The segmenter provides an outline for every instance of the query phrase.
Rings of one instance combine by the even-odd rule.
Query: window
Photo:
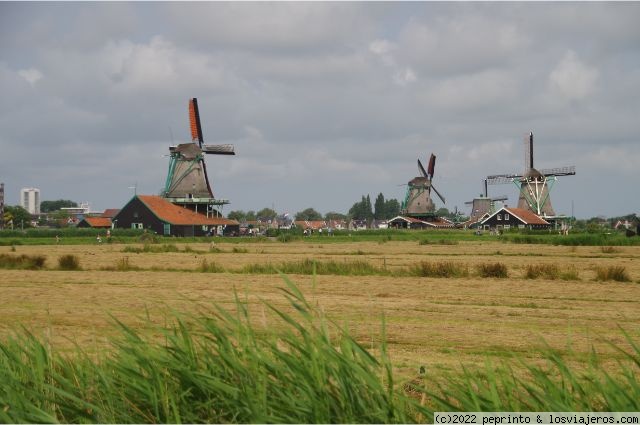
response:
[[[510,214],[505,214],[504,217],[504,219],[508,221],[510,216],[508,215]]]
[[[497,214],[497,220],[501,221],[502,220],[502,216],[501,214]]]
[[[170,227],[171,227],[169,223],[164,223],[163,226],[163,231],[164,235],[170,235]]]
[[[509,230],[510,229],[510,225],[504,225],[504,230]]]
[[[144,227],[143,223],[131,223],[131,228],[134,229],[143,229]]]
[[[519,224],[518,227],[520,229],[524,229],[525,227],[525,225],[523,224]]]

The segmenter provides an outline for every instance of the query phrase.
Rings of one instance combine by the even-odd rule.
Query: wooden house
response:
[[[110,218],[102,217],[84,217],[77,225],[77,227],[82,228],[99,228],[108,229],[112,227],[112,222]]]
[[[550,228],[550,223],[528,210],[519,208],[514,208],[502,207],[481,222],[479,227],[486,230],[507,230],[515,228],[522,229],[546,229]]]
[[[113,218],[114,228],[123,228],[147,229],[160,235],[170,236],[202,236],[223,234],[228,235],[237,235],[239,231],[239,225],[238,221],[217,217],[208,217],[181,206],[176,205],[159,196],[143,195],[135,195]]]

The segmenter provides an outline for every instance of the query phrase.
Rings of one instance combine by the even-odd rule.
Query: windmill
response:
[[[0,230],[5,228],[4,227],[4,183],[0,183]]]
[[[436,156],[431,154],[427,170],[425,170],[420,160],[417,161],[419,171],[421,176],[416,177],[409,181],[406,194],[403,202],[401,206],[401,214],[409,216],[421,216],[433,214],[435,210],[435,205],[431,198],[431,191],[432,189],[441,200],[445,204],[445,199],[432,184],[434,173]]]
[[[215,207],[230,203],[226,200],[215,199],[208,179],[204,154],[223,155],[235,155],[234,146],[229,144],[217,145],[204,144],[197,99],[189,99],[189,115],[192,140],[190,143],[184,143],[169,147],[169,167],[163,192],[163,196],[173,203],[181,205],[207,215],[218,215]]]
[[[500,184],[511,183],[515,184],[519,191],[518,208],[526,209],[540,216],[555,216],[549,195],[550,191],[556,182],[558,177],[563,176],[575,175],[575,166],[570,166],[548,169],[544,169],[538,170],[534,168],[533,151],[533,133],[530,131],[528,139],[525,139],[525,170],[523,174],[504,174],[487,176],[485,180],[485,189],[487,184]]]

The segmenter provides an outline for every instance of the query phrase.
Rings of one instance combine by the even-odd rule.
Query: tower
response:
[[[437,191],[432,182],[435,169],[435,155],[431,154],[428,168],[426,172],[420,160],[417,161],[419,171],[421,175],[408,182],[406,194],[403,202],[401,206],[401,214],[416,217],[433,214],[435,211],[435,205],[431,197],[431,191],[432,189],[445,204],[445,198]]]

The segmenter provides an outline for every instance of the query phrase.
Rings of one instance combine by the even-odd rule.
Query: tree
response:
[[[239,222],[241,222],[245,221],[246,217],[246,213],[244,211],[240,210],[235,210],[228,213],[227,217],[228,219],[235,220]]]
[[[399,215],[401,206],[398,200],[396,199],[389,199],[385,201],[385,215],[384,219],[391,219]]]
[[[324,219],[327,220],[333,220],[338,221],[343,220],[347,220],[347,215],[341,213],[335,212],[328,212],[327,214],[326,212]]]
[[[48,201],[50,200],[42,201],[40,205],[40,211],[43,213],[53,212],[62,209],[60,208],[78,207],[77,203],[73,201],[60,199],[61,200]]]
[[[4,214],[5,229],[6,227],[11,225],[9,224],[12,220],[13,224],[13,228],[31,227],[31,214],[21,206],[5,206],[4,209],[5,213]]]
[[[386,209],[386,205],[384,197],[382,193],[379,193],[379,194],[376,199],[374,205],[374,218],[378,220],[386,219],[387,217]]]
[[[264,208],[259,211],[256,214],[257,219],[264,221],[266,221],[274,219],[278,216],[277,212],[272,209],[268,208]]]
[[[256,221],[256,215],[255,211],[251,210],[247,211],[247,212],[245,216],[245,220],[248,221]]]
[[[366,196],[368,197],[362,196],[361,201],[356,203],[351,207],[349,211],[349,215],[352,219],[361,220],[370,220],[373,216],[369,195]]]
[[[322,215],[314,209],[312,208],[308,208],[304,210],[295,214],[295,220],[299,220],[314,221],[322,220]]]
[[[436,211],[436,215],[442,217],[449,217],[450,215],[450,213],[448,209],[444,207],[442,207]]]

